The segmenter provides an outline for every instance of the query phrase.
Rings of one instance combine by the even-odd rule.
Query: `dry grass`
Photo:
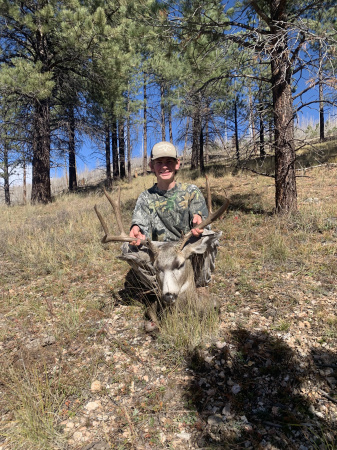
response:
[[[206,299],[200,298],[198,302],[194,297],[181,304],[180,303],[163,317],[160,324],[160,334],[159,339],[164,348],[169,349],[173,354],[176,353],[178,357],[185,356],[193,351],[197,347],[206,343],[214,341],[218,337],[219,323],[219,315],[217,309]]]
[[[64,394],[59,384],[55,380],[51,380],[45,373],[39,373],[36,368],[30,368],[29,370],[25,367],[20,369],[11,367],[2,367],[1,380],[5,388],[5,400],[11,407],[13,415],[13,419],[8,427],[4,427],[3,434],[7,439],[7,441],[12,443],[15,448],[24,450],[28,448],[40,450],[44,450],[64,448],[65,444],[65,437],[57,427],[58,418],[61,412],[61,407],[64,401]]]
[[[0,408],[3,413],[1,432],[8,449],[21,448],[30,449],[67,448],[65,435],[59,425],[80,406],[88,395],[90,382],[107,362],[98,350],[105,335],[101,328],[104,321],[115,320],[121,300],[118,296],[128,270],[127,264],[118,260],[119,245],[102,246],[100,240],[103,234],[93,209],[95,203],[106,218],[110,217],[111,230],[117,230],[110,206],[99,189],[83,194],[63,195],[47,206],[0,206],[0,283],[1,395]],[[245,326],[251,318],[243,312],[248,305],[255,305],[267,318],[271,308],[276,310],[269,332],[288,333],[298,326],[297,312],[311,302],[319,304],[325,299],[336,300],[337,168],[321,168],[310,170],[307,176],[298,178],[299,214],[279,218],[271,214],[274,204],[274,187],[271,179],[241,173],[221,176],[216,167],[210,175],[215,208],[226,194],[231,200],[230,212],[215,227],[223,232],[222,246],[219,252],[214,282],[210,288],[211,294],[223,301],[221,318],[210,308],[202,316],[192,308],[167,315],[162,324],[161,337],[156,344],[159,355],[166,351],[166,361],[181,361],[181,354],[214,341],[224,327]],[[310,319],[313,328],[321,330],[317,344],[325,343],[331,349],[335,348],[337,323],[334,314],[323,314],[318,305]],[[153,176],[133,178],[132,185],[121,183],[125,227],[127,230],[137,195],[154,182]],[[143,309],[137,303],[132,306],[122,305],[123,319],[135,324],[130,330],[135,336],[140,332]],[[50,335],[55,336],[55,345],[43,346],[41,355],[28,349],[27,344]],[[110,364],[109,369],[117,381],[125,376]],[[116,348],[124,348],[117,338],[111,341],[111,353]],[[62,372],[62,390],[55,380],[55,373]],[[203,188],[204,181],[195,175],[192,182]],[[16,372],[18,357],[22,362],[20,371]],[[190,179],[186,173],[181,173],[181,179]],[[234,323],[237,313],[241,317]]]

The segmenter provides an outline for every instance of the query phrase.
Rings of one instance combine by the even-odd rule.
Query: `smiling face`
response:
[[[150,162],[150,168],[155,174],[157,178],[157,182],[158,188],[164,190],[168,190],[175,186],[175,182],[174,178],[176,171],[180,168],[180,163],[179,159],[175,159],[170,157],[160,157]]]

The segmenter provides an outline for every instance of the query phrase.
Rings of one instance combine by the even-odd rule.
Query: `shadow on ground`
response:
[[[125,280],[124,287],[117,292],[113,291],[112,293],[114,304],[130,305],[134,305],[136,304],[141,305],[145,308],[147,308],[153,303],[159,299],[153,292],[148,290],[140,281],[134,271],[131,268],[126,275]]]
[[[332,408],[337,401],[328,382],[317,365],[322,364],[334,368],[332,361],[336,361],[336,355],[325,350],[324,354],[315,349],[314,354],[307,357],[302,357],[291,349],[284,341],[264,332],[253,333],[245,329],[238,329],[227,336],[226,342],[217,344],[206,351],[196,350],[189,356],[189,367],[194,376],[187,395],[188,404],[198,412],[201,419],[196,425],[199,430],[195,448],[225,448],[234,449],[239,448],[300,449],[333,449],[337,438],[336,417],[336,409]]]

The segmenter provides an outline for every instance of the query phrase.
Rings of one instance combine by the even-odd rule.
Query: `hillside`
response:
[[[223,233],[215,274],[208,293],[220,301],[220,312],[211,323],[200,323],[199,317],[186,318],[184,310],[174,322],[164,321],[159,334],[146,334],[143,327],[142,294],[123,289],[129,266],[116,258],[120,253],[119,244],[101,245],[103,233],[93,208],[96,203],[105,217],[114,217],[100,188],[60,196],[47,206],[1,206],[0,241],[0,372],[0,450],[73,449],[89,450],[124,449],[323,449],[336,449],[337,427],[337,318],[336,314],[337,240],[337,166],[322,166],[298,173],[299,214],[283,218],[273,216],[274,180],[249,173],[225,174],[215,167],[210,174],[214,206],[218,206],[227,195],[231,202],[229,213],[213,227]],[[128,224],[138,194],[153,183],[153,176],[133,178],[132,184],[121,183],[124,224]],[[194,177],[192,182],[203,188],[205,180]],[[111,229],[116,229],[115,221],[111,219]]]

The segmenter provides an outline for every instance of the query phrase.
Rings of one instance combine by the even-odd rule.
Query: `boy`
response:
[[[182,184],[175,181],[175,176],[180,166],[180,162],[175,147],[169,142],[160,142],[155,144],[151,152],[151,159],[149,165],[152,172],[154,172],[157,178],[157,183],[151,188],[140,195],[137,201],[133,215],[131,224],[130,237],[136,238],[132,245],[139,245],[139,239],[149,238],[155,241],[166,241],[179,240],[182,233],[187,233],[191,228],[193,236],[198,237],[204,232],[197,228],[193,228],[195,224],[199,224],[208,214],[205,200],[199,189],[193,185]]]
[[[191,230],[194,237],[198,237],[202,234],[214,234],[209,230],[204,230],[194,226],[201,223],[208,215],[205,199],[199,189],[194,185],[176,182],[175,177],[180,166],[180,162],[174,145],[169,142],[159,142],[152,148],[149,166],[156,176],[157,180],[154,186],[140,194],[133,213],[130,232],[130,237],[136,239],[129,244],[123,244],[122,249],[122,259],[127,260],[142,283],[150,290],[155,289],[156,277],[146,248],[140,245],[140,239],[148,238],[153,241],[177,241],[185,234]],[[192,255],[196,287],[206,286],[211,281],[211,274],[214,269],[214,261],[219,243],[216,238],[209,251],[201,255]],[[138,251],[137,264],[133,263],[133,254]],[[143,264],[139,264],[139,259],[143,259]]]

